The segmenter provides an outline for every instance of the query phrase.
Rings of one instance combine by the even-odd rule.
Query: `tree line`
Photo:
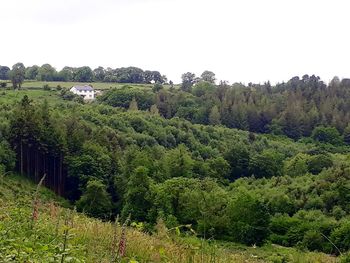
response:
[[[246,86],[238,83],[232,85],[222,82],[218,85],[214,84],[215,74],[208,72],[197,79],[193,73],[184,73],[181,88],[170,87],[170,90],[157,83],[152,90],[137,90],[130,87],[110,90],[100,97],[100,101],[109,105],[127,108],[134,97],[141,110],[149,110],[152,105],[157,108],[161,116],[168,118],[179,117],[195,123],[209,125],[222,125],[227,127],[240,129],[258,133],[267,133],[287,136],[296,140],[313,136],[332,144],[350,144],[350,80],[346,79],[341,80],[336,77],[327,85],[318,77],[305,75],[301,78],[295,77],[284,83],[277,84],[273,86],[268,82],[264,84],[250,84]]]
[[[100,67],[93,69],[87,66],[79,67],[71,67],[65,66],[62,70],[58,71],[52,66],[49,64],[43,64],[42,66],[32,65],[34,66],[25,67],[23,63],[17,63],[10,68],[6,66],[0,66],[0,80],[11,80],[15,87],[20,86],[24,80],[53,81],[65,81],[88,82],[105,82],[128,83],[140,83],[144,84],[155,83],[167,83],[167,78],[158,71],[145,70],[135,67],[125,67],[113,69],[114,68],[106,68]]]

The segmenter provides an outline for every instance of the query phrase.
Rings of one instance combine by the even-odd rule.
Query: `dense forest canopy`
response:
[[[305,75],[301,78],[296,77],[287,82],[271,86],[268,82],[262,85],[252,84],[245,86],[241,84],[229,85],[223,82],[218,85],[201,79],[196,81],[189,86],[187,77],[185,77],[184,82],[179,89],[172,88],[168,89],[158,87],[152,91],[132,89],[127,87],[123,89],[112,89],[98,99],[107,105],[128,108],[130,100],[135,97],[141,110],[148,110],[153,103],[159,111],[160,115],[166,118],[180,117],[195,123],[209,125],[219,125],[259,133],[269,133],[277,135],[285,135],[293,139],[312,136],[318,140],[330,143],[334,145],[341,145],[349,142],[350,126],[350,82],[346,79],[340,80],[335,78],[328,86],[317,77]]]
[[[327,85],[315,76],[296,77],[287,82],[273,86],[269,84],[229,85],[223,82],[215,86],[215,74],[207,70],[199,79],[192,73],[184,73],[182,86],[165,87],[159,81],[151,88],[140,89],[131,85],[108,90],[94,102],[86,104],[67,95],[64,90],[51,89],[44,91],[44,98],[56,98],[49,103],[43,99],[37,100],[20,96],[14,101],[9,100],[0,106],[0,166],[3,171],[15,170],[38,181],[43,174],[47,174],[45,184],[74,203],[79,211],[105,220],[112,219],[118,215],[125,219],[130,214],[134,221],[143,222],[150,231],[160,217],[169,228],[190,223],[200,236],[238,242],[251,245],[267,242],[336,254],[350,250],[349,234],[350,192],[350,118],[350,83],[346,80],[335,79]],[[17,64],[16,73],[23,74],[23,67]],[[5,88],[1,96],[6,98],[8,92]]]

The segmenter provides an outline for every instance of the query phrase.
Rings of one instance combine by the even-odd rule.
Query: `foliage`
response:
[[[269,214],[264,204],[260,202],[257,198],[246,192],[239,192],[234,194],[233,200],[228,204],[227,212],[228,220],[228,233],[232,239],[234,241],[250,245],[255,244],[260,244],[265,241],[268,235],[269,231],[268,227],[269,223]]]
[[[97,102],[83,105],[63,98],[67,94],[65,89],[59,91],[20,91],[14,96],[14,90],[0,97],[3,103],[0,109],[0,133],[1,137],[0,158],[2,168],[13,169],[13,163],[16,159],[15,170],[36,181],[44,173],[48,174],[44,184],[67,198],[81,210],[91,215],[105,219],[119,215],[126,219],[130,213],[132,219],[143,224],[149,232],[161,217],[168,228],[184,227],[184,235],[194,232],[201,237],[251,244],[275,243],[331,253],[337,253],[328,240],[319,233],[337,242],[342,252],[348,250],[345,235],[347,228],[341,226],[349,214],[350,180],[348,146],[320,143],[308,138],[296,142],[284,136],[256,134],[251,132],[228,128],[223,125],[203,125],[197,123],[208,123],[211,110],[217,106],[222,124],[234,116],[233,127],[256,127],[247,120],[247,115],[261,120],[269,116],[256,116],[247,108],[230,105],[225,84],[221,83],[218,87],[205,83],[198,83],[192,87],[192,93],[164,88],[155,93],[149,88],[126,87],[105,92]],[[229,114],[217,104],[217,98],[211,94],[216,94],[229,109]],[[134,97],[139,110],[127,111]],[[268,128],[268,122],[258,122],[261,130]],[[93,206],[86,205],[94,199],[94,192],[99,197]],[[31,95],[22,99],[22,93]],[[235,86],[238,91],[243,87]]]
[[[108,218],[108,216],[111,212],[111,199],[108,193],[107,193],[105,185],[101,181],[93,180],[89,180],[86,186],[86,189],[80,199],[76,203],[78,210],[84,212],[93,217]]]
[[[115,247],[123,230],[120,220],[116,220],[117,223],[105,222],[87,217],[74,211],[62,207],[61,205],[66,205],[62,199],[57,199],[50,190],[40,189],[40,199],[39,216],[33,229],[28,221],[31,215],[32,194],[36,187],[25,178],[11,175],[6,177],[0,184],[0,210],[1,214],[0,227],[0,262],[62,262],[89,262],[110,262],[115,256]],[[241,262],[248,261],[254,263],[261,263],[277,255],[294,261],[301,257],[304,262],[336,263],[336,258],[319,253],[300,252],[294,249],[280,248],[269,246],[258,248],[247,247],[240,245],[213,242],[199,239],[195,237],[179,237],[163,226],[164,235],[158,234],[150,235],[140,231],[133,227],[125,227],[126,252],[124,257],[118,260],[125,262],[160,262],[169,261],[177,263],[184,262],[210,262],[214,260],[220,262]],[[139,222],[134,222],[133,225],[140,226]]]
[[[12,70],[8,73],[11,81],[15,89],[20,89],[25,77],[25,68],[23,64],[21,63],[16,63],[16,64],[12,66]]]
[[[325,143],[329,143],[335,145],[340,145],[343,143],[343,139],[337,129],[333,127],[317,127],[313,130],[312,134],[312,138],[317,141]]]
[[[256,177],[259,178],[264,177],[268,178],[274,176],[279,176],[282,174],[283,162],[283,156],[280,154],[270,150],[266,150],[261,153],[254,156],[250,159],[249,165],[249,169],[251,173],[252,174]]]

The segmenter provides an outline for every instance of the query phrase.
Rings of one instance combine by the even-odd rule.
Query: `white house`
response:
[[[86,100],[94,100],[95,98],[95,91],[91,86],[85,85],[83,86],[74,86],[69,90],[73,93],[83,97],[85,101]]]

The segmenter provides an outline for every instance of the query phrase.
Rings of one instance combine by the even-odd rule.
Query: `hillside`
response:
[[[350,249],[349,235],[350,159],[346,133],[340,134],[336,126],[315,126],[311,135],[297,140],[273,132],[261,133],[232,128],[219,123],[199,123],[194,119],[190,109],[199,109],[192,99],[196,95],[195,89],[204,83],[195,86],[192,92],[172,88],[166,89],[157,85],[152,88],[141,88],[132,84],[109,90],[95,102],[85,104],[78,98],[66,93],[65,89],[57,88],[29,90],[4,90],[0,95],[0,170],[2,174],[15,172],[37,183],[46,174],[43,184],[66,199],[79,212],[98,219],[80,219],[99,223],[95,220],[113,221],[118,217],[122,223],[130,216],[133,223],[147,233],[155,233],[159,223],[164,227],[180,233],[180,237],[171,235],[168,251],[179,251],[187,257],[190,252],[182,250],[183,246],[203,247],[201,240],[211,240],[205,250],[210,254],[217,250],[214,245],[225,246],[220,257],[233,257],[245,250],[242,256],[250,258],[251,253],[265,260],[280,254],[291,262],[302,262],[300,258],[324,257],[320,252],[336,256],[345,255]],[[141,234],[150,242],[166,242],[161,238]],[[129,254],[143,260],[147,252],[139,253]],[[3,197],[11,196],[12,189],[5,187]],[[175,115],[166,115],[164,109],[176,109]],[[211,121],[220,120],[220,114],[210,114]],[[230,87],[227,92],[237,93],[237,87]],[[219,92],[223,87],[210,86],[215,92]],[[23,209],[15,201],[11,206]],[[107,223],[100,223],[107,229],[112,226]],[[283,96],[290,96],[288,92],[282,92]],[[276,102],[277,98],[271,96],[271,101]],[[30,206],[26,213],[30,217]],[[306,254],[301,251],[315,251]],[[317,91],[309,96],[317,96]],[[273,93],[279,92],[276,86]],[[199,103],[202,97],[195,99]]]
[[[307,253],[281,247],[268,245],[261,248],[247,247],[240,245],[204,241],[193,236],[178,236],[175,231],[169,230],[162,224],[158,222],[157,229],[152,236],[141,231],[142,225],[125,228],[125,254],[122,258],[118,257],[122,228],[120,223],[115,224],[89,218],[74,211],[61,206],[67,206],[66,202],[49,191],[41,188],[38,195],[39,202],[35,207],[33,202],[37,186],[32,183],[27,179],[19,176],[9,175],[2,176],[0,186],[0,262],[7,262],[155,262],[268,262],[326,262],[337,262],[336,258],[319,253]],[[33,207],[38,209],[37,218],[33,220]]]

